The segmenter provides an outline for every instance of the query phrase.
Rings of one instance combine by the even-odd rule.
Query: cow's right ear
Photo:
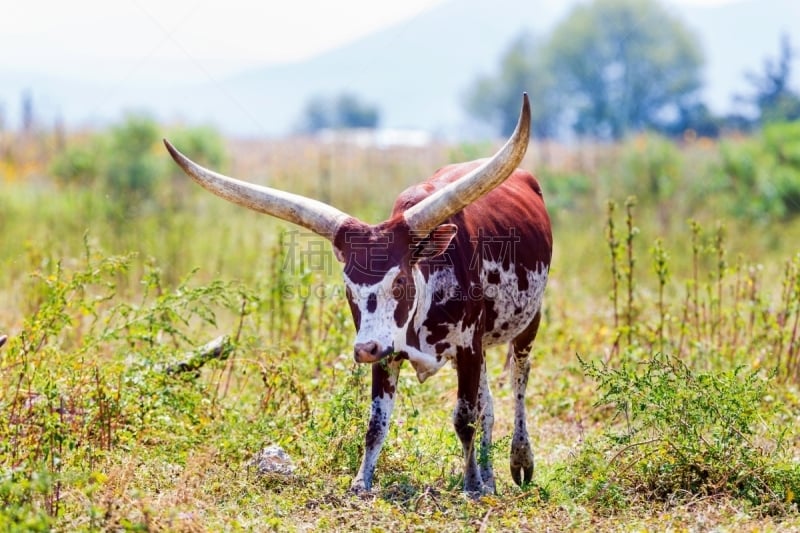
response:
[[[340,263],[344,263],[345,261],[345,255],[344,251],[343,251],[334,244],[332,247],[336,258]]]

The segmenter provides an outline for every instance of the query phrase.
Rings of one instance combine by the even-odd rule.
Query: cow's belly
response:
[[[548,276],[548,267],[544,264],[535,269],[519,268],[525,275],[524,281],[520,280],[514,267],[504,270],[502,264],[484,260],[481,277],[483,289],[485,331],[481,340],[484,347],[507,342],[519,335],[530,323],[541,308],[543,295]],[[458,286],[451,269],[443,269],[430,278],[422,294],[416,325],[420,344],[418,348],[403,346],[421,382],[434,374],[449,361],[455,360],[458,346],[470,346],[476,331],[476,324],[465,324],[462,317],[450,316],[451,322],[430,324],[421,317],[427,317],[432,305],[445,305],[449,300],[468,298]]]
[[[533,269],[522,267],[516,268],[512,265],[505,271],[500,262],[484,261],[481,276],[484,294],[485,318],[485,329],[482,341],[484,347],[509,342],[521,333],[531,322],[536,314],[540,311],[544,292],[548,277],[548,267],[542,264]],[[524,274],[524,279],[520,279]]]

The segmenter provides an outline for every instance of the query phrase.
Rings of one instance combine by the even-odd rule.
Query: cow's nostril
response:
[[[378,360],[380,356],[381,348],[379,343],[373,341],[366,343],[359,343],[354,346],[354,354],[356,362],[374,362]]]

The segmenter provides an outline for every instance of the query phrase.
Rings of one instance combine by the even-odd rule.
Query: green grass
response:
[[[540,173],[554,220],[555,255],[528,393],[529,426],[537,462],[533,485],[523,490],[514,485],[507,469],[513,400],[502,382],[503,349],[489,351],[496,417],[494,456],[499,494],[475,501],[461,495],[461,448],[450,423],[456,384],[451,367],[421,385],[407,368],[401,373],[398,403],[370,496],[359,497],[347,490],[359,464],[368,413],[369,371],[351,361],[353,329],[334,260],[324,269],[290,254],[288,226],[238,209],[188,187],[180,204],[154,202],[121,217],[105,191],[33,180],[5,184],[0,202],[0,332],[11,335],[0,355],[0,527],[5,530],[249,531],[254,530],[617,530],[711,528],[777,530],[799,528],[800,474],[796,465],[800,316],[800,223],[789,218],[765,225],[733,217],[724,209],[726,192],[697,182],[715,182],[717,156],[708,146],[664,147],[651,139],[597,150],[589,161],[563,163]],[[282,145],[265,152],[234,144],[229,171],[256,178],[264,164],[255,154],[270,153],[270,184],[317,197],[327,185],[317,177],[329,173],[331,203],[373,221],[387,214],[396,192],[447,162],[448,151],[338,151],[313,145]],[[298,467],[293,476],[259,475],[249,461],[269,443],[283,446]],[[195,349],[222,334],[230,338],[229,358],[209,361],[197,372],[170,373],[169,366],[188,360]],[[163,183],[156,197],[173,198]]]

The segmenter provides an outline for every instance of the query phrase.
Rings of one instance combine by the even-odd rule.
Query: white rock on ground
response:
[[[290,456],[279,445],[271,445],[257,452],[250,464],[256,468],[258,474],[262,475],[271,474],[277,474],[287,476],[293,475],[296,468],[292,461]]]

